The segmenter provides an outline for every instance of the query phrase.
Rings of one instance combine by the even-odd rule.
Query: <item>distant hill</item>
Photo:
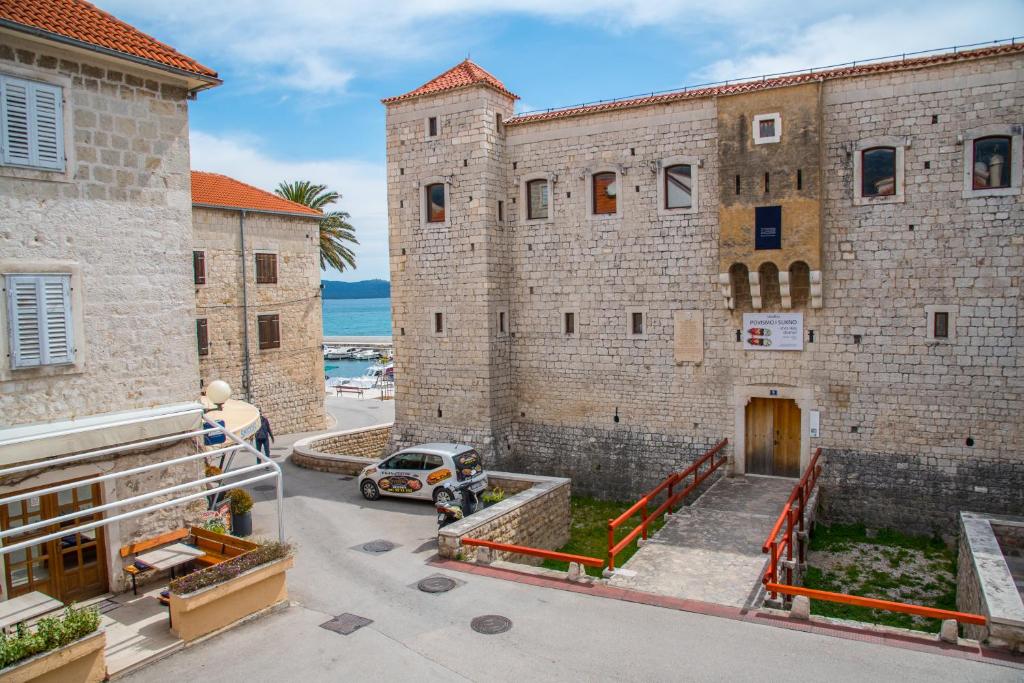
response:
[[[322,280],[324,299],[353,299],[376,298],[390,298],[390,282],[379,279],[372,279],[355,282],[346,282],[327,280]]]

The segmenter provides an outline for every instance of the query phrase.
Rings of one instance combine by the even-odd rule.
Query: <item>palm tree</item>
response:
[[[338,192],[326,190],[328,186],[304,181],[281,182],[275,191],[277,195],[289,200],[324,212],[319,224],[320,238],[320,264],[322,269],[328,265],[340,271],[356,267],[355,255],[345,243],[360,244],[355,236],[355,228],[348,222],[349,214],[343,211],[327,211],[323,208],[340,200],[341,196]]]

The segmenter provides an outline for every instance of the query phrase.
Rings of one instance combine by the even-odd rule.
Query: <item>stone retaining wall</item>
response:
[[[545,477],[499,472],[487,472],[490,486],[500,486],[507,492],[522,487],[526,488],[494,505],[441,529],[438,534],[439,555],[446,558],[460,558],[466,560],[475,560],[477,547],[461,547],[461,539],[467,537],[545,549],[558,549],[569,541],[571,526],[571,509],[570,505],[571,481],[565,478]],[[540,558],[502,552],[495,558],[531,564],[540,564]]]
[[[1012,533],[1024,532],[1024,518],[961,512],[960,517],[960,531],[958,569],[957,610],[984,615],[989,619],[986,626],[964,625],[964,635],[992,646],[1024,653],[1024,606],[998,541],[996,529],[1012,529]]]
[[[391,434],[392,424],[385,424],[370,427],[318,435],[297,441],[293,447],[291,462],[300,467],[320,471],[351,475],[356,475],[367,465],[383,457]]]

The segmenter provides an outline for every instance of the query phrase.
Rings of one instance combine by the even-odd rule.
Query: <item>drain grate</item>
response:
[[[445,576],[432,576],[421,580],[416,585],[419,590],[428,593],[440,593],[450,591],[458,585],[455,580]]]
[[[373,623],[373,621],[364,617],[349,613],[343,613],[320,625],[321,628],[338,633],[342,635],[349,635],[361,628]]]
[[[512,626],[511,620],[501,615],[485,615],[474,618],[471,622],[471,628],[476,632],[488,635],[500,634],[509,631]]]
[[[365,543],[361,547],[362,550],[369,553],[384,553],[392,550],[396,547],[394,543],[386,540],[377,540]]]

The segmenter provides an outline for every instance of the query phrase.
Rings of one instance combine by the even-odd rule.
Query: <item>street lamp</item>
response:
[[[210,402],[217,406],[217,410],[223,410],[223,404],[230,398],[232,390],[229,384],[222,380],[215,380],[209,384],[206,391],[206,395]]]

